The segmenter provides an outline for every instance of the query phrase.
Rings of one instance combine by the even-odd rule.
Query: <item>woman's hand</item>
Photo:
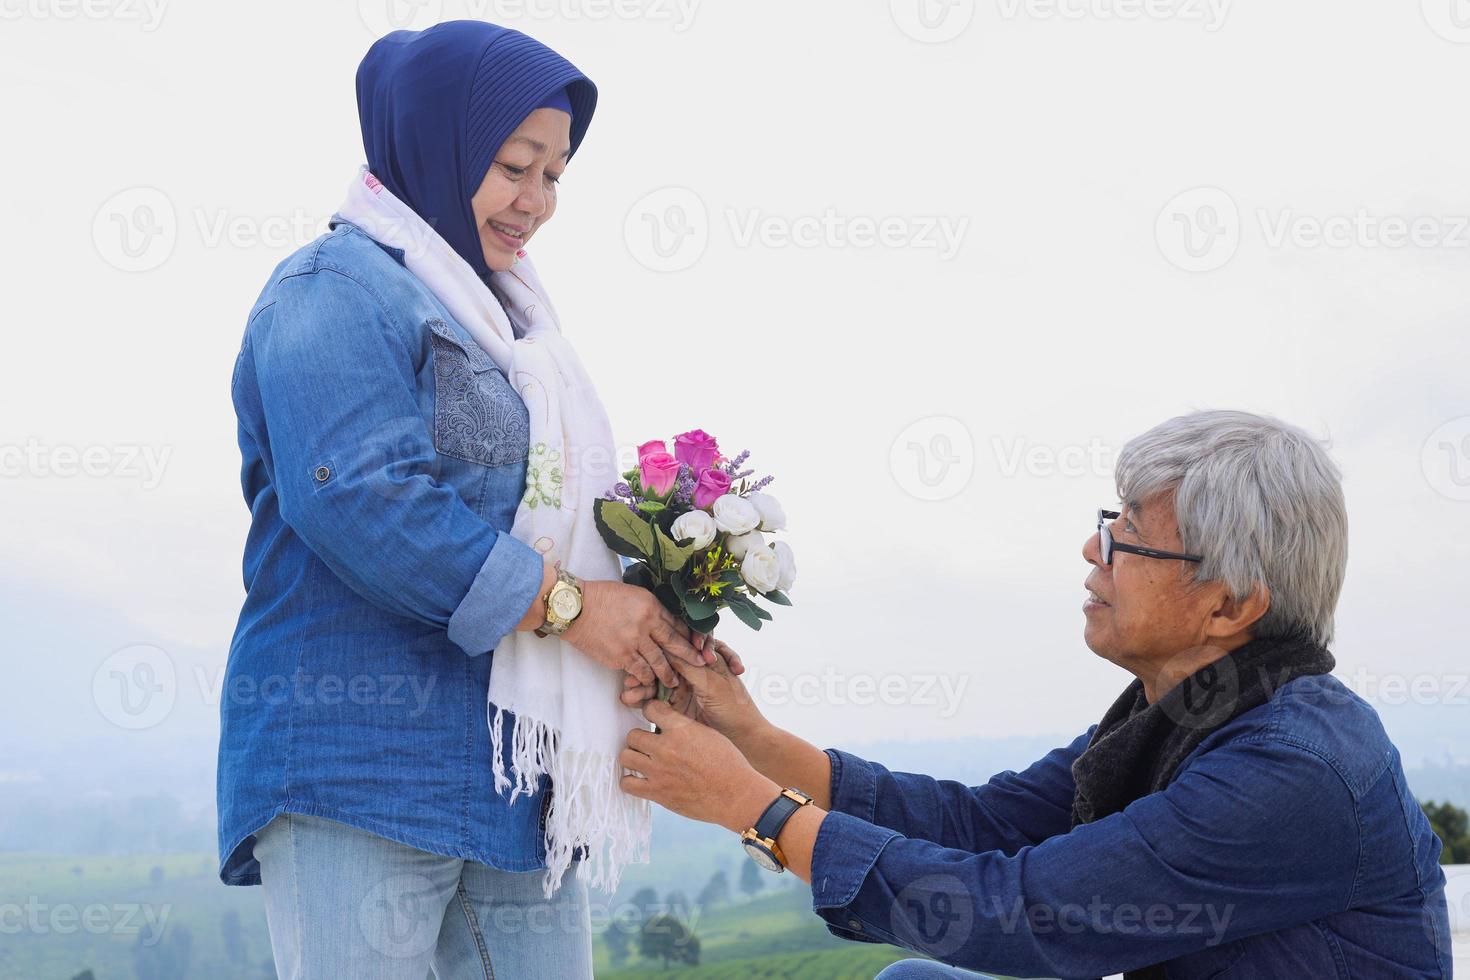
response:
[[[601,665],[624,672],[651,688],[656,678],[672,689],[680,685],[679,677],[669,660],[695,665],[704,663],[704,657],[690,641],[688,627],[673,617],[650,591],[614,580],[584,580],[582,611],[562,635],[563,639]]]
[[[695,631],[691,637],[693,645],[704,657],[703,664],[712,666],[723,661],[730,673],[737,676],[743,674],[746,669],[740,656],[725,644],[715,640],[711,634],[705,634]],[[629,707],[640,708],[647,702],[654,699],[657,693],[655,683],[646,682],[628,673],[624,678],[624,691],[621,696],[622,702]],[[679,705],[682,711],[685,702],[681,701]]]
[[[734,741],[738,745],[769,725],[737,675],[745,670],[739,656],[722,641],[709,637],[705,652],[714,654],[714,662],[707,666],[693,666],[680,662],[673,665],[686,682],[674,690],[670,705],[677,712],[710,727]],[[626,706],[638,708],[649,704],[654,697],[654,687],[630,677],[625,679],[625,688],[620,697]]]
[[[654,700],[644,708],[645,717],[662,730],[657,734],[640,728],[630,731],[627,745],[618,758],[621,765],[641,775],[623,775],[620,787],[629,795],[651,800],[689,819],[719,824],[738,834],[752,825],[780,792],[780,786],[755,770],[730,740],[712,729],[682,715],[666,703]],[[712,668],[687,668],[696,671]]]

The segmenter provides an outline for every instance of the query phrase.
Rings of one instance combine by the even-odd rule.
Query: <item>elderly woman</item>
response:
[[[590,502],[613,484],[617,468],[609,423],[525,250],[557,211],[557,188],[588,128],[597,98],[594,84],[564,58],[525,35],[482,22],[452,21],[421,32],[397,31],[375,42],[356,73],[359,116],[366,157],[327,233],[279,264],[250,312],[232,383],[250,524],[244,559],[246,597],[232,643],[222,697],[218,776],[220,876],[229,885],[262,884],[277,969],[283,978],[372,978],[592,976],[585,877],[610,888],[621,865],[646,850],[648,806],[619,792],[617,757],[635,713],[618,703],[624,674],[678,684],[668,658],[702,662],[696,643],[648,591],[621,583],[619,563],[592,525]]]
[[[1099,512],[1097,528],[1081,549],[1087,564],[1084,641],[1092,651],[1135,676],[1101,721],[1020,773],[1003,772],[979,788],[893,771],[841,751],[822,751],[766,722],[734,676],[719,665],[679,669],[689,681],[671,706],[654,700],[644,710],[664,734],[633,731],[623,756],[628,790],[742,835],[747,852],[772,870],[789,869],[812,884],[814,909],[840,937],[898,945],[941,961],[903,960],[882,973],[884,979],[969,976],[945,964],[1021,976],[1164,978],[1449,977],[1451,956],[1439,843],[1407,788],[1400,760],[1373,709],[1331,676],[1333,619],[1347,556],[1347,522],[1338,473],[1321,447],[1297,427],[1242,412],[1203,412],[1169,420],[1127,444],[1115,471],[1121,506]],[[625,698],[642,704],[649,691],[633,685]]]

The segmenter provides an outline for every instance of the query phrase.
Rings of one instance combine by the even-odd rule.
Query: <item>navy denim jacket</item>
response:
[[[812,867],[814,909],[840,937],[897,944],[954,965],[1018,976],[1094,978],[1164,961],[1169,978],[1384,978],[1451,977],[1451,944],[1439,842],[1407,787],[1398,755],[1372,708],[1330,675],[1300,678],[1285,685],[1265,705],[1242,714],[1205,740],[1163,791],[1140,798],[1120,812],[1070,830],[1071,762],[1085,749],[1092,729],[1020,773],[1004,771],[979,788],[893,771],[831,749],[833,806],[816,839]]]
[[[245,498],[252,516],[242,562],[246,595],[229,653],[222,697],[218,773],[220,876],[228,884],[258,884],[253,834],[281,811],[331,818],[431,852],[471,859],[507,870],[532,871],[545,863],[540,823],[545,792],[509,805],[494,792],[486,708],[492,649],[522,618],[543,580],[541,555],[508,533],[524,488],[529,432],[527,409],[497,367],[404,264],[403,255],[334,215],[329,232],[279,263],[250,313],[232,381]]]

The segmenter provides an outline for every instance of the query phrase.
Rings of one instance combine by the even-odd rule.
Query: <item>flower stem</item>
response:
[[[672,689],[668,687],[661,681],[656,680],[656,695],[657,699],[666,703],[671,702],[672,694]],[[654,729],[654,734],[662,734],[662,729],[655,724]]]

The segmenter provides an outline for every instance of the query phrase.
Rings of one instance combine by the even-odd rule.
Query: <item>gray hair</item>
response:
[[[1183,550],[1205,558],[1195,569],[1194,581],[1223,581],[1237,600],[1246,598],[1258,583],[1269,589],[1270,609],[1251,629],[1253,637],[1305,637],[1325,646],[1333,638],[1334,612],[1344,578],[1347,553],[1347,520],[1340,473],[1321,443],[1303,430],[1270,417],[1238,411],[1203,411],[1173,418],[1130,440],[1119,455],[1115,475],[1120,499],[1132,509],[1158,494],[1171,492]]]

